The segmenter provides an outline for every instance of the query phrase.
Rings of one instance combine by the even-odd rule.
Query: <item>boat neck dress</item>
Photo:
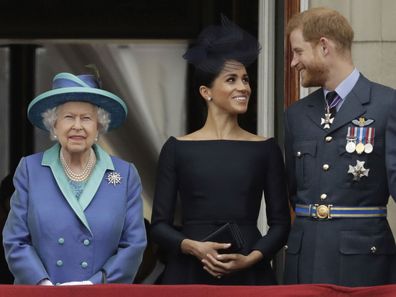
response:
[[[151,225],[151,234],[153,239],[166,254],[165,261],[165,270],[161,279],[162,284],[204,284],[227,285],[247,285],[276,284],[276,279],[269,261],[286,242],[290,225],[290,217],[287,199],[283,158],[279,147],[273,138],[261,141],[219,140],[208,140],[188,141],[170,137],[163,146],[159,159]],[[181,250],[181,243],[183,239],[201,240],[227,222],[237,223],[245,243],[241,253],[247,255],[253,250],[260,250],[264,256],[261,261],[244,270],[225,275],[219,280],[204,270],[201,262],[195,256],[183,254]],[[263,237],[257,227],[257,223],[263,192],[265,197],[268,231]]]

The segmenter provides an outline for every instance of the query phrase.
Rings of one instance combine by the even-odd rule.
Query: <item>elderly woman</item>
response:
[[[131,283],[138,269],[146,243],[146,236],[143,218],[141,193],[142,189],[137,169],[131,164],[109,155],[96,143],[99,134],[120,126],[126,118],[127,108],[124,102],[117,96],[99,88],[98,83],[93,75],[82,75],[76,76],[69,73],[60,73],[53,78],[53,89],[38,96],[28,106],[28,118],[36,126],[50,132],[52,139],[58,142],[46,151],[22,158],[14,176],[15,191],[11,200],[11,209],[3,231],[3,239],[6,257],[9,267],[15,278],[15,284],[40,284],[44,285],[65,284]]]

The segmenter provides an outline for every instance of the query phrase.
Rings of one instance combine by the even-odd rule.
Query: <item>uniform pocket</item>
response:
[[[285,267],[284,280],[285,284],[293,284],[298,283],[299,277],[298,273],[299,269],[300,255],[301,247],[303,236],[303,231],[297,231],[290,233],[287,244],[286,255]]]
[[[340,268],[340,284],[350,286],[375,285],[388,283],[390,277],[392,266],[392,259],[396,254],[396,248],[394,239],[392,235],[389,231],[382,231],[375,234],[363,231],[341,231],[339,251],[341,255]]]
[[[295,158],[297,183],[298,187],[307,188],[313,180],[313,175],[315,171],[315,158],[317,150],[317,141],[302,141],[294,143],[293,151]]]

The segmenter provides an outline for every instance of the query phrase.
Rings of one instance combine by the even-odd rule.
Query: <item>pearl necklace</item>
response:
[[[89,158],[82,172],[80,173],[75,173],[70,167],[67,163],[63,155],[62,150],[60,152],[60,159],[63,166],[65,172],[68,178],[73,181],[80,182],[85,181],[90,175],[94,166],[96,163],[96,158],[95,154],[91,148]]]

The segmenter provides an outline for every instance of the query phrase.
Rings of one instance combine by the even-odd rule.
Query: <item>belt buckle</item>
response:
[[[315,204],[315,210],[316,218],[321,219],[331,219],[331,207],[334,205],[323,205]]]

